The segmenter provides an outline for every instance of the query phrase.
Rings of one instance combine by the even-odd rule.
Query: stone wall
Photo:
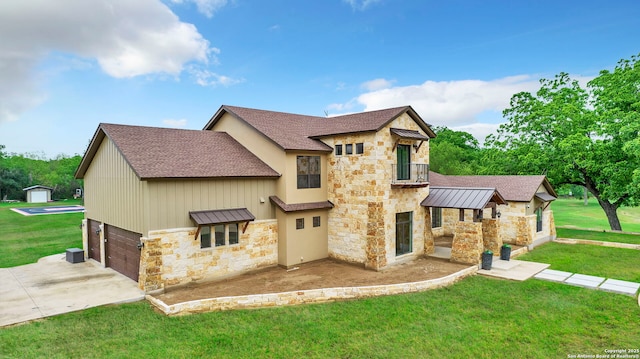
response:
[[[499,229],[500,227],[500,219],[484,218],[482,221],[482,227],[483,245],[485,250],[490,250],[494,253],[499,253],[501,247],[503,243],[501,238]]]
[[[516,245],[528,245],[532,244],[536,233],[536,216],[534,215],[515,217],[516,221],[515,222],[516,233],[515,242]]]
[[[455,233],[453,239],[451,255],[450,261],[454,262],[468,264],[476,264],[480,263],[481,257],[483,251],[482,222],[465,222],[457,222]]]
[[[141,273],[145,273],[144,283],[149,283],[149,288],[157,286],[152,276],[156,271],[148,266],[158,265],[160,260],[161,283],[164,288],[205,279],[214,279],[228,277],[258,268],[276,265],[278,261],[277,234],[277,220],[251,221],[245,233],[241,233],[244,224],[240,224],[240,233],[239,244],[200,249],[200,239],[195,237],[197,228],[150,231],[148,238],[154,238],[150,242],[159,241],[162,259],[154,258],[152,250],[158,249],[155,244],[151,245],[144,259],[145,269],[141,268]]]
[[[461,271],[442,278],[416,282],[385,285],[380,285],[357,287],[350,287],[328,288],[275,293],[203,299],[169,305],[152,296],[146,296],[147,300],[166,315],[179,315],[238,309],[250,309],[290,305],[333,302],[333,301],[355,299],[379,296],[392,295],[424,291],[448,286],[468,276],[473,275],[478,271],[478,266],[472,266]]]
[[[424,221],[424,254],[427,255],[435,253],[435,246],[434,237],[440,235],[435,232],[440,232],[442,227],[437,228],[434,230],[431,226],[432,222],[431,217],[431,211],[427,209],[425,212]]]
[[[162,246],[160,237],[152,238],[143,238],[141,240],[143,247],[141,253],[138,284],[140,289],[146,292],[150,292],[164,289],[164,284],[162,280]]]

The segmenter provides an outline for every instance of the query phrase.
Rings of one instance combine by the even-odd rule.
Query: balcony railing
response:
[[[429,179],[429,164],[419,164],[414,163],[410,164],[392,164],[392,180],[391,184],[395,186],[403,186],[420,187],[428,185]]]

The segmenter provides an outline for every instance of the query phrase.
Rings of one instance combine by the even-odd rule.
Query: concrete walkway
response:
[[[479,269],[478,274],[512,280],[523,281],[533,277],[540,272],[546,269],[550,266],[549,264],[516,260],[512,259],[508,261],[499,259],[499,256],[494,256],[492,262],[492,266],[490,270]]]
[[[66,254],[58,254],[40,259],[37,263],[9,268],[0,268],[0,327],[19,323],[27,321],[102,305],[135,301],[144,299],[144,292],[138,289],[136,282],[121,274],[109,268],[104,268],[98,263],[93,260],[86,262],[72,264],[66,261]]]
[[[602,277],[586,275],[554,270],[547,269],[533,276],[538,279],[563,283],[591,289],[597,289],[620,294],[635,296],[640,288],[640,283],[631,282],[612,279],[606,279]]]

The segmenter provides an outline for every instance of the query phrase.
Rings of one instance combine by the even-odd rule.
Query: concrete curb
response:
[[[419,292],[448,286],[468,276],[476,274],[479,266],[472,266],[453,274],[440,278],[416,282],[382,285],[355,287],[347,287],[325,288],[284,292],[238,296],[210,298],[179,303],[168,305],[161,300],[149,295],[145,297],[150,303],[165,314],[170,316],[238,309],[249,309],[291,305],[334,302],[340,300],[357,299],[380,296]]]

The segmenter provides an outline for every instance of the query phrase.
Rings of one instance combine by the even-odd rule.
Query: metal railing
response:
[[[422,164],[413,163],[409,164],[392,164],[392,184],[396,184],[427,183],[429,180],[429,164]]]

